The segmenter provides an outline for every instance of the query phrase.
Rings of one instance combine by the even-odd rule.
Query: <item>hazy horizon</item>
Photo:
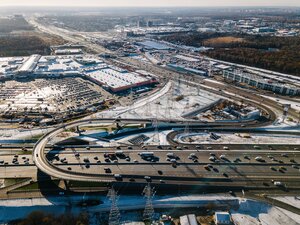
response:
[[[112,0],[108,2],[106,0],[105,2],[96,0],[84,0],[86,1],[78,0],[63,0],[65,1],[57,0],[46,0],[41,2],[40,0],[26,0],[26,3],[22,0],[2,0],[0,3],[0,7],[9,6],[58,6],[75,7],[82,6],[88,7],[92,6],[97,7],[225,7],[229,7],[236,6],[234,7],[257,6],[275,7],[278,6],[286,7],[293,6],[300,6],[300,0],[273,0],[271,4],[269,0],[217,0],[212,3],[210,1],[198,0],[188,0],[184,1],[180,0],[146,0],[142,1],[138,0]]]

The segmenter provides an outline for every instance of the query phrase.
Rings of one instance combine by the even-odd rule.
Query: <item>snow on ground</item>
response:
[[[298,208],[300,208],[300,196],[282,196],[284,197],[280,196],[280,197],[275,196],[271,198],[278,200],[279,201],[285,202],[283,203],[289,204]]]
[[[1,140],[23,140],[30,139],[35,136],[39,136],[48,133],[53,128],[38,128],[34,129],[26,130],[8,129],[0,129],[0,136]]]
[[[278,98],[272,97],[265,95],[260,95],[266,98],[270,99],[274,101],[276,101],[281,104],[291,104],[291,107],[295,109],[296,110],[300,111],[300,103],[298,102],[292,101],[293,99],[290,100],[282,99],[279,97]]]
[[[199,107],[205,106],[219,99],[221,97],[203,90],[192,87],[182,84],[177,84],[170,81],[165,86],[165,87],[156,93],[143,99],[136,101],[132,106],[124,107],[119,107],[103,112],[97,114],[98,117],[116,117],[120,116],[123,118],[146,118],[169,119],[178,119],[182,118],[182,114],[189,112]],[[176,100],[176,97],[183,95],[183,99]]]
[[[209,195],[164,196],[154,196],[153,203],[154,208],[198,207],[205,206],[210,203],[220,205],[227,204],[231,206],[231,212],[234,222],[238,225],[300,225],[300,216],[282,209],[263,203],[255,201],[242,199],[228,195],[216,194]],[[15,219],[23,218],[33,211],[40,210],[56,214],[60,214],[70,212],[74,214],[78,214],[85,210],[88,211],[91,216],[96,213],[110,211],[110,201],[107,197],[98,195],[96,196],[87,197],[83,196],[65,196],[46,198],[20,199],[10,200],[0,200],[0,223],[6,222]],[[142,195],[129,196],[120,195],[118,201],[118,206],[120,210],[136,210],[144,209],[146,200]],[[103,203],[97,206],[85,208],[80,207],[76,204],[87,198],[96,199],[100,199]],[[121,220],[129,222],[137,220],[138,217],[134,215],[129,218],[126,213],[121,211]],[[72,203],[72,207],[67,206]]]
[[[298,135],[280,134],[265,134],[261,133],[253,134],[255,133],[250,133],[250,138],[244,138],[240,136],[239,137],[237,133],[223,133],[213,132],[220,137],[219,139],[215,140],[211,138],[210,137],[210,133],[201,133],[183,134],[178,136],[177,139],[181,141],[181,142],[188,143],[190,139],[194,140],[193,144],[194,143],[227,143],[232,144],[236,143],[249,144],[261,144],[265,143],[280,144],[288,144],[292,143],[296,144],[300,144],[300,140]]]
[[[300,215],[295,214],[285,210],[277,207],[273,207],[267,204],[250,200],[245,200],[240,203],[239,209],[235,211],[231,210],[232,218],[236,225],[293,225],[300,225]]]
[[[135,102],[130,106],[123,107],[123,106],[118,107],[109,109],[109,110],[102,112],[96,113],[94,116],[102,118],[112,118],[120,116],[127,112],[131,110],[134,110],[138,108],[143,107],[149,103],[164,95],[171,89],[172,83],[170,82],[168,82],[163,88],[156,93],[154,94],[138,100],[138,101]],[[90,118],[90,116],[88,117],[86,117],[86,119]]]

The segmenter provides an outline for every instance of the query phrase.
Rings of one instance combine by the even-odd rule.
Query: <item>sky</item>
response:
[[[168,6],[172,7],[179,6],[192,7],[197,6],[201,7],[214,6],[212,7],[221,6],[300,6],[300,0],[215,0],[211,1],[207,0],[0,0],[0,6],[90,6],[113,7],[121,7],[125,6],[130,7],[146,7],[150,6],[154,7],[161,6]]]

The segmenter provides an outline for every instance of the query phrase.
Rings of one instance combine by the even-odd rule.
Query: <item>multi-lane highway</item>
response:
[[[86,148],[79,147],[67,148],[55,147],[51,150],[45,151],[48,141],[63,131],[71,128],[75,126],[81,126],[93,123],[99,123],[101,119],[69,123],[46,134],[34,147],[33,152],[33,160],[38,168],[50,176],[66,180],[73,180],[87,182],[117,182],[140,183],[150,182],[157,183],[162,183],[166,185],[211,185],[223,187],[265,188],[277,188],[274,182],[277,182],[292,189],[300,188],[299,169],[300,153],[295,146],[289,150],[281,148],[274,150],[255,150],[249,151],[250,146],[244,150],[239,149],[231,150],[209,149],[205,149],[201,146],[194,146],[179,148],[175,146],[171,146],[129,147],[124,148],[108,149],[86,146]],[[122,120],[126,123],[135,123],[145,122],[145,120],[138,121],[132,120]],[[175,126],[175,122],[171,123]],[[141,132],[137,129],[137,133]]]
[[[58,134],[65,130],[75,127],[79,126],[103,123],[114,123],[117,121],[114,119],[93,119],[95,120],[76,121],[55,129],[45,135],[38,141],[34,147],[33,154],[33,158],[36,165],[39,169],[48,174],[54,177],[62,178],[66,178],[72,180],[78,180],[76,179],[87,181],[87,180],[92,181],[96,180],[94,175],[92,176],[76,174],[75,172],[70,172],[66,174],[66,172],[56,168],[47,161],[44,153],[46,145],[50,140]],[[185,127],[185,123],[181,121],[168,121],[162,120],[157,123],[162,123],[167,126],[171,129],[175,127]],[[145,123],[151,124],[153,120],[147,119],[122,119],[122,123],[132,124]],[[195,121],[191,122],[194,126],[226,126],[226,123],[215,123],[209,124]],[[227,123],[227,126],[232,126],[236,124]],[[103,178],[97,180],[103,182]],[[137,130],[136,132],[138,133],[141,131]]]

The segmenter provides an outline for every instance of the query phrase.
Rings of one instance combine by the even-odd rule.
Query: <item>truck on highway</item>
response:
[[[279,181],[274,181],[274,185],[278,187],[285,187],[284,183],[283,183]]]
[[[141,158],[152,157],[154,156],[154,153],[152,152],[141,152],[137,154],[141,156]]]

